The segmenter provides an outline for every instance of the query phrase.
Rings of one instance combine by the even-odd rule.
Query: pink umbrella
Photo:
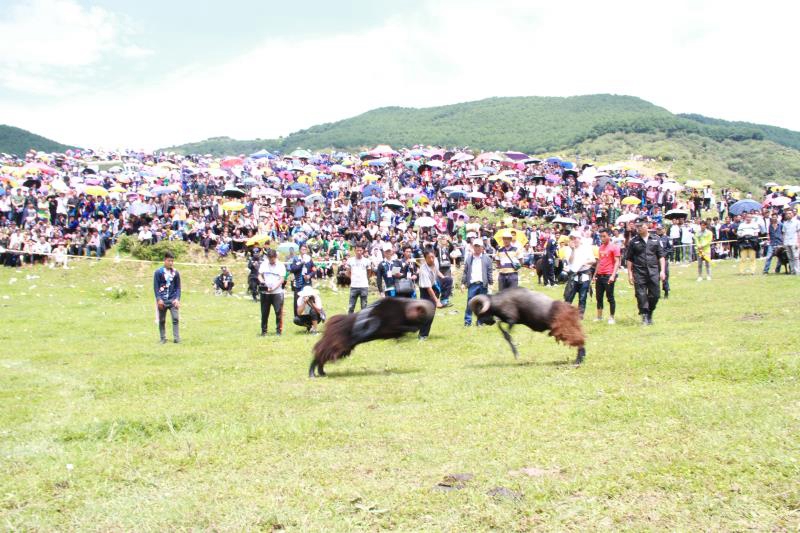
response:
[[[57,169],[43,163],[37,162],[33,162],[25,165],[22,169],[32,169],[47,175],[53,175],[57,173]]]
[[[766,204],[773,206],[784,206],[790,203],[791,199],[788,197],[782,196],[778,196],[767,200]]]
[[[455,210],[448,213],[448,217],[452,219],[455,219],[460,217],[467,218],[468,218],[468,215],[464,212],[459,210]]]
[[[223,168],[230,168],[236,166],[240,166],[244,164],[244,160],[242,158],[234,157],[230,157],[223,160],[220,165]]]

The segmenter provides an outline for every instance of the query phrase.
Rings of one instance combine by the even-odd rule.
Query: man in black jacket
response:
[[[665,252],[659,238],[649,234],[646,221],[639,221],[636,226],[637,234],[629,240],[626,256],[629,283],[634,286],[639,311],[644,325],[653,325],[652,317],[659,299],[660,291],[659,281],[665,280]]]

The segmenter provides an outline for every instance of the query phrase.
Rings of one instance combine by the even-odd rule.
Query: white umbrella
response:
[[[485,199],[486,195],[480,192],[474,191],[476,192],[472,192],[468,193],[468,197],[474,199]]]
[[[583,183],[592,183],[597,180],[592,176],[587,176],[581,175],[577,180],[578,182]]]
[[[662,184],[661,188],[666,191],[671,191],[676,192],[682,190],[683,188],[681,185],[676,182],[666,182]]]
[[[417,218],[415,222],[415,226],[424,227],[431,227],[435,225],[435,221],[433,218],[424,216],[424,217]]]
[[[418,193],[419,191],[413,188],[409,187],[404,187],[399,190],[399,194],[402,195],[414,195]]]
[[[560,216],[551,221],[554,223],[566,224],[577,225],[578,221],[574,219],[569,217]]]
[[[616,221],[618,223],[625,223],[637,220],[639,217],[639,215],[634,213],[626,213],[617,218]]]

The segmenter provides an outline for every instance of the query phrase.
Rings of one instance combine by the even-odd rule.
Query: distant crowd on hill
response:
[[[221,158],[127,151],[98,154],[78,151],[61,154],[30,153],[23,158],[0,155],[0,250],[6,267],[48,262],[64,264],[69,256],[103,256],[123,235],[145,245],[165,241],[188,241],[200,245],[208,255],[248,257],[254,248],[272,247],[287,255],[306,244],[310,258],[330,268],[347,256],[355,241],[365,243],[367,255],[380,260],[387,245],[399,256],[407,245],[415,258],[444,238],[452,250],[462,250],[475,238],[482,239],[489,253],[501,244],[494,237],[502,228],[510,228],[526,265],[535,266],[537,259],[545,257],[550,239],[564,243],[570,230],[578,229],[599,243],[598,229],[608,227],[623,247],[633,233],[631,222],[642,219],[668,236],[673,260],[689,260],[697,257],[693,239],[704,219],[712,232],[711,258],[738,257],[743,242],[740,228],[748,212],[756,225],[757,253],[765,254],[782,245],[768,222],[774,217],[780,222],[797,203],[798,186],[767,183],[759,199],[718,187],[710,180],[679,182],[662,172],[649,176],[620,165],[576,167],[574,163],[553,157],[542,160],[517,152],[479,152],[420,147],[397,151],[384,144],[362,153],[313,153],[300,149],[288,154],[259,153]]]

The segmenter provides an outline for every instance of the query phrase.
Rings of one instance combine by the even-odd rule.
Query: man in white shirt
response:
[[[786,209],[784,212],[784,219],[782,226],[783,243],[789,257],[790,272],[796,275],[800,275],[800,220],[796,215],[796,211],[792,209]]]
[[[267,260],[262,262],[258,271],[258,278],[260,290],[261,324],[261,336],[266,336],[270,310],[274,308],[276,321],[276,335],[281,336],[283,324],[282,316],[284,297],[283,287],[286,276],[286,270],[285,265],[277,260],[277,253],[273,248],[266,251]]]
[[[372,269],[371,262],[368,258],[364,257],[364,246],[360,243],[356,243],[354,251],[354,256],[347,260],[346,274],[349,276],[351,281],[348,313],[353,313],[355,309],[356,300],[360,298],[361,309],[367,306],[368,288],[368,271]]]
[[[570,235],[569,247],[571,252],[567,264],[567,269],[571,277],[571,282],[574,290],[565,290],[565,301],[571,305],[576,294],[579,296],[579,306],[581,317],[582,318],[584,314],[592,277],[591,272],[591,268],[596,261],[591,244],[584,243],[582,234],[577,231],[573,231]]]

